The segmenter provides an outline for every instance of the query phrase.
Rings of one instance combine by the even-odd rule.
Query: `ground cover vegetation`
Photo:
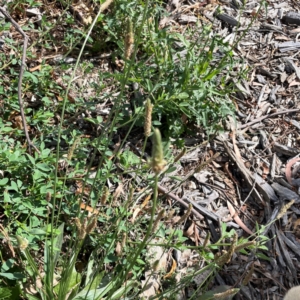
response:
[[[222,130],[227,115],[234,116],[233,96],[237,90],[230,74],[242,65],[232,58],[233,47],[211,32],[209,25],[199,24],[187,27],[184,32],[175,27],[160,28],[160,20],[168,15],[163,1],[133,1],[121,0],[91,3],[84,19],[73,11],[77,4],[66,1],[19,0],[8,3],[7,10],[29,37],[26,66],[23,78],[22,95],[28,132],[37,150],[28,151],[17,95],[22,45],[22,38],[8,19],[0,18],[0,33],[4,42],[0,51],[0,96],[1,102],[0,135],[1,250],[0,299],[147,299],[145,292],[147,284],[154,285],[154,277],[158,276],[159,286],[149,299],[175,299],[184,288],[194,288],[189,299],[208,299],[216,299],[209,287],[216,271],[228,263],[234,253],[264,250],[263,228],[257,228],[257,234],[250,239],[238,239],[234,231],[228,231],[223,224],[220,240],[211,244],[208,233],[202,245],[191,244],[184,234],[187,221],[191,216],[191,206],[184,210],[167,203],[165,197],[157,195],[159,179],[175,171],[179,152],[184,153],[184,138],[197,135],[210,137]],[[178,280],[174,259],[169,259],[166,267],[162,268],[159,263],[172,248],[178,250],[193,249],[199,256],[198,268],[189,268]],[[220,297],[231,296],[237,293],[237,288],[219,292]],[[102,69],[93,58],[100,56],[108,63]],[[159,257],[150,254],[153,246],[163,250]],[[37,21],[35,15],[28,14],[30,8],[43,13]],[[194,279],[201,274],[204,278],[196,289]],[[241,79],[248,74],[245,68],[237,70]],[[140,142],[140,149],[132,147],[132,140]],[[76,63],[70,65],[65,58],[73,57]],[[243,279],[243,284],[247,284],[250,274]],[[226,248],[226,252],[220,253],[221,247]],[[83,85],[77,79],[86,79]]]

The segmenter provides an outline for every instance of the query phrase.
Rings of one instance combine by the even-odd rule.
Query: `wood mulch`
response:
[[[194,161],[205,161],[215,153],[221,154],[203,170],[197,172],[188,180],[185,189],[178,194],[187,201],[198,205],[193,208],[205,218],[198,230],[210,230],[213,241],[217,241],[220,235],[218,221],[226,222],[229,229],[234,228],[240,237],[248,236],[256,231],[256,224],[265,226],[263,233],[270,240],[265,244],[268,250],[261,251],[267,259],[260,258],[253,253],[247,256],[237,255],[219,273],[215,280],[215,286],[224,285],[242,288],[240,292],[234,299],[281,299],[289,288],[298,284],[300,249],[299,230],[300,218],[299,195],[300,187],[299,128],[300,108],[299,99],[300,69],[298,65],[300,45],[298,41],[300,34],[300,3],[296,1],[281,1],[273,0],[267,1],[267,7],[259,9],[260,5],[259,1],[246,1],[243,10],[241,1],[232,0],[220,1],[174,1],[169,1],[169,9],[173,17],[172,21],[183,24],[195,22],[194,17],[199,14],[213,24],[213,31],[231,43],[241,39],[235,46],[234,53],[237,58],[242,57],[250,69],[249,78],[237,84],[238,91],[234,99],[236,106],[236,120],[229,119],[225,132],[214,138],[208,145],[185,155],[181,160],[182,166],[189,166]],[[241,286],[242,280],[254,264],[254,272],[248,286]],[[221,13],[217,13],[217,6],[221,7]],[[197,208],[200,204],[206,211]],[[247,34],[242,34],[249,27]]]

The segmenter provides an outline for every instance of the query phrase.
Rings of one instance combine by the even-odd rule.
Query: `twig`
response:
[[[165,188],[159,185],[158,186],[158,191],[159,191],[168,196],[179,203],[186,208],[188,208],[190,203],[191,204],[193,205],[192,214],[194,215],[201,220],[203,219],[203,218],[202,214],[210,218],[215,221],[218,221],[219,217],[205,208],[199,205],[193,201],[187,198],[184,199],[189,203],[187,203],[182,199],[181,199],[173,193],[169,191]],[[196,173],[203,169],[205,166],[209,164],[217,158],[220,154],[221,153],[215,153],[213,156],[206,161],[201,164],[194,170],[187,175],[182,181],[183,183]],[[179,185],[175,187],[175,190],[178,186],[179,188]],[[197,212],[199,211],[201,214]],[[193,208],[195,207],[196,209]]]
[[[263,116],[252,121],[248,123],[242,125],[237,128],[239,129],[243,129],[247,127],[257,123],[265,119],[280,115],[288,113],[299,112],[300,112],[300,109],[291,109],[289,110],[285,110],[281,111],[271,114]]]
[[[215,221],[218,221],[219,217],[215,214],[209,211],[205,208],[199,205],[193,201],[187,198],[186,197],[186,201],[193,205],[193,207],[194,207],[202,213],[200,214],[193,208],[191,213],[201,220],[203,219],[203,216],[201,214],[202,214],[210,218]],[[170,192],[165,188],[159,185],[158,186],[158,191],[161,192],[167,196],[168,196],[179,203],[186,208],[190,207],[189,206],[189,204],[171,192]]]
[[[27,46],[28,42],[28,37],[19,25],[10,15],[3,7],[0,7],[0,11],[12,24],[15,28],[23,37],[24,38],[23,47],[22,57],[20,69],[18,84],[18,99],[20,110],[24,131],[28,145],[28,149],[30,154],[31,154],[31,147],[32,147],[39,153],[40,153],[38,149],[35,147],[30,138],[28,133],[26,120],[23,107],[22,97],[21,92],[22,86],[22,82],[25,65],[26,55]]]
[[[239,217],[236,211],[232,205],[229,201],[227,201],[227,205],[231,216],[240,227],[246,232],[251,235],[254,233],[242,222],[242,221]]]

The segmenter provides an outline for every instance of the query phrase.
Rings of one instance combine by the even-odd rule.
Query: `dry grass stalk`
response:
[[[80,219],[76,217],[74,220],[76,227],[77,227],[78,237],[79,240],[83,240],[85,238],[86,234],[86,229],[83,225]]]
[[[67,155],[67,159],[70,160],[72,159],[74,152],[74,151],[79,143],[81,139],[80,135],[79,137],[77,137],[72,145],[69,150]]]
[[[175,162],[179,161],[182,157],[186,154],[187,150],[185,147],[175,158],[174,161]]]
[[[252,263],[249,271],[248,274],[247,274],[242,282],[242,283],[245,287],[249,282],[251,279],[254,272],[254,263]]]
[[[105,186],[104,189],[100,202],[103,206],[105,204],[107,200],[109,195],[109,191],[108,187]]]
[[[223,249],[222,254],[218,253],[215,256],[215,263],[220,267],[222,267],[226,262],[227,264],[228,258],[228,253],[225,249],[224,251]]]
[[[240,251],[242,249],[252,246],[256,245],[256,242],[254,241],[248,241],[250,242],[246,242],[242,244],[236,246],[235,248],[235,252]]]
[[[78,217],[74,218],[74,222],[77,229],[78,234],[78,238],[79,240],[83,240],[86,236],[86,235],[91,233],[95,228],[97,224],[97,218],[92,216],[90,217],[86,217],[82,219],[84,220],[80,220]]]
[[[127,239],[127,235],[125,231],[122,235],[122,239],[121,244],[122,248],[125,248]]]
[[[158,215],[155,221],[154,222],[152,229],[152,232],[155,233],[157,231],[160,220],[164,217],[165,213],[165,209],[162,209],[158,214]]]
[[[158,174],[163,170],[166,165],[166,161],[164,159],[162,143],[160,131],[158,129],[154,129],[153,138],[152,157],[152,163],[151,161],[152,170],[157,174]]]
[[[203,245],[204,249],[206,247],[210,240],[211,235],[210,232],[207,232]]]
[[[169,211],[166,217],[166,220],[169,221],[172,219],[175,213],[175,210],[173,209]]]
[[[128,203],[131,203],[133,199],[134,191],[134,189],[131,185],[129,191]]]
[[[97,219],[96,217],[92,217],[92,219],[89,223],[86,228],[86,234],[91,234],[89,233],[93,232],[96,227],[97,223]]]
[[[130,59],[133,52],[134,40],[133,25],[130,19],[127,19],[126,29],[125,42],[125,58],[126,60]]]
[[[148,194],[150,195],[147,195],[140,207],[142,210],[145,206],[146,208],[146,206],[149,202],[152,196],[152,194]]]
[[[123,185],[121,184],[119,184],[115,191],[113,195],[112,204],[112,205],[116,205],[118,200],[120,196],[123,191]]]
[[[235,252],[236,245],[237,239],[238,241],[238,236],[236,232],[235,231],[232,242],[228,251],[228,259],[226,263],[229,263],[234,252]]]
[[[291,201],[282,207],[278,215],[277,216],[276,220],[277,218],[277,220],[283,217],[286,213],[289,208],[294,204],[295,200],[291,200]]]
[[[152,118],[152,113],[153,105],[151,103],[150,99],[147,99],[145,106],[145,118],[144,131],[144,135],[147,137],[149,137],[151,132]]]
[[[221,300],[225,300],[230,298],[228,297],[231,297],[235,295],[239,290],[240,289],[235,288],[231,288],[233,289],[230,289],[224,292],[220,293],[218,293],[214,294],[214,299]]]
[[[27,248],[29,244],[28,240],[22,237],[18,236],[16,236],[17,241],[19,249],[22,251],[23,251]]]
[[[113,0],[106,0],[100,7],[100,11],[103,12],[108,9],[108,8],[113,2]]]

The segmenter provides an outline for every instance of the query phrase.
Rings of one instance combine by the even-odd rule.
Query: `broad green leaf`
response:
[[[178,94],[177,98],[178,96],[178,99],[185,99],[189,98],[189,94],[185,92]]]
[[[17,182],[11,181],[11,185],[9,189],[13,190],[17,192],[18,192],[19,189],[16,183]]]
[[[21,298],[20,295],[20,291],[18,287],[16,286],[14,287],[0,287],[0,299],[12,300],[17,300]]]
[[[42,229],[38,229],[39,228],[35,229],[31,229],[28,233],[34,235],[46,235],[46,231]]]
[[[39,163],[37,164],[36,165],[36,166],[39,170],[47,172],[50,170],[51,170],[48,164],[43,163]]]
[[[174,166],[172,166],[168,168],[166,172],[167,173],[171,173],[175,171],[176,171],[176,167]]]
[[[11,201],[9,193],[5,192],[3,193],[4,197],[4,203],[10,203],[13,201]]]
[[[8,178],[4,178],[0,180],[0,186],[3,186],[7,184],[9,180]]]
[[[20,273],[21,272],[9,273],[5,273],[1,272],[0,274],[0,278],[1,276],[11,280],[17,280],[25,278],[24,274]]]
[[[10,269],[14,265],[15,261],[15,260],[11,258],[3,262],[1,268],[1,272],[5,272],[4,273]]]
[[[151,123],[155,126],[159,126],[163,124],[159,121],[157,120],[155,120]]]

